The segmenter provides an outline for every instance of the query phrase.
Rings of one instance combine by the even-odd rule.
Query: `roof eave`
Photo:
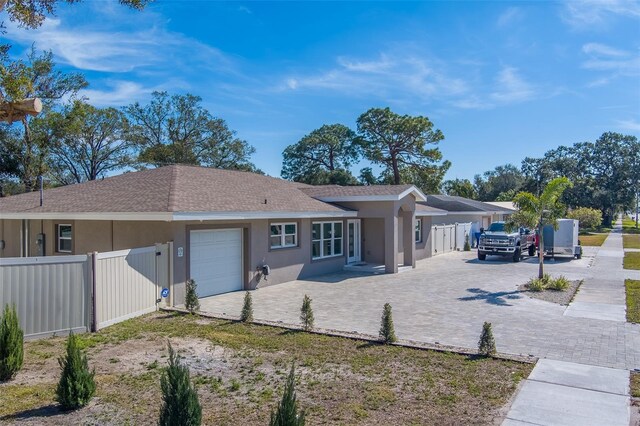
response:
[[[27,219],[42,220],[105,220],[128,221],[179,221],[202,220],[239,220],[262,219],[295,218],[304,218],[357,217],[357,211],[303,211],[251,212],[234,211],[226,212],[34,212],[0,213],[0,219],[17,220]]]

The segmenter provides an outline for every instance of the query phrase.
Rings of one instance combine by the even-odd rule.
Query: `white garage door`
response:
[[[222,230],[196,230],[190,232],[190,276],[196,282],[198,297],[204,297],[243,289],[242,268],[242,229],[224,229]]]

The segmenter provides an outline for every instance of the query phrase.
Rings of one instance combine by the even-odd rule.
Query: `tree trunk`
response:
[[[542,279],[544,275],[544,251],[543,230],[543,226],[539,226],[539,245],[538,249],[539,261],[539,278]]]
[[[394,182],[392,182],[396,185],[400,185],[400,175],[397,160],[396,155],[392,153],[391,158],[393,174]]]

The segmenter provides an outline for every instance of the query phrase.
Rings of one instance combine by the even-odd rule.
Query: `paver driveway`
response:
[[[419,261],[416,269],[393,275],[359,276],[349,273],[334,274],[262,288],[253,292],[254,318],[295,324],[299,322],[299,310],[305,293],[312,298],[317,327],[377,335],[383,304],[387,302],[392,305],[396,332],[398,338],[472,348],[476,348],[483,321],[492,322],[499,352],[530,355],[558,360],[609,367],[631,369],[640,367],[640,326],[618,321],[583,318],[563,315],[567,307],[531,298],[517,291],[518,286],[537,274],[537,259],[529,259],[517,264],[496,258],[481,262],[475,259],[475,252],[457,252]],[[570,279],[591,279],[600,268],[592,268],[597,249],[588,247],[582,260],[546,262],[546,272],[556,276],[561,274]],[[203,311],[239,315],[244,292],[235,292],[203,299],[200,306]]]

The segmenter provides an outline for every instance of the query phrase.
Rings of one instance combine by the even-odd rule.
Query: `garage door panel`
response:
[[[226,229],[224,230],[202,230],[192,231],[190,235],[190,260],[191,278],[195,280],[197,285],[197,291],[199,298],[232,291],[242,290],[243,286],[242,261],[242,229]]]

